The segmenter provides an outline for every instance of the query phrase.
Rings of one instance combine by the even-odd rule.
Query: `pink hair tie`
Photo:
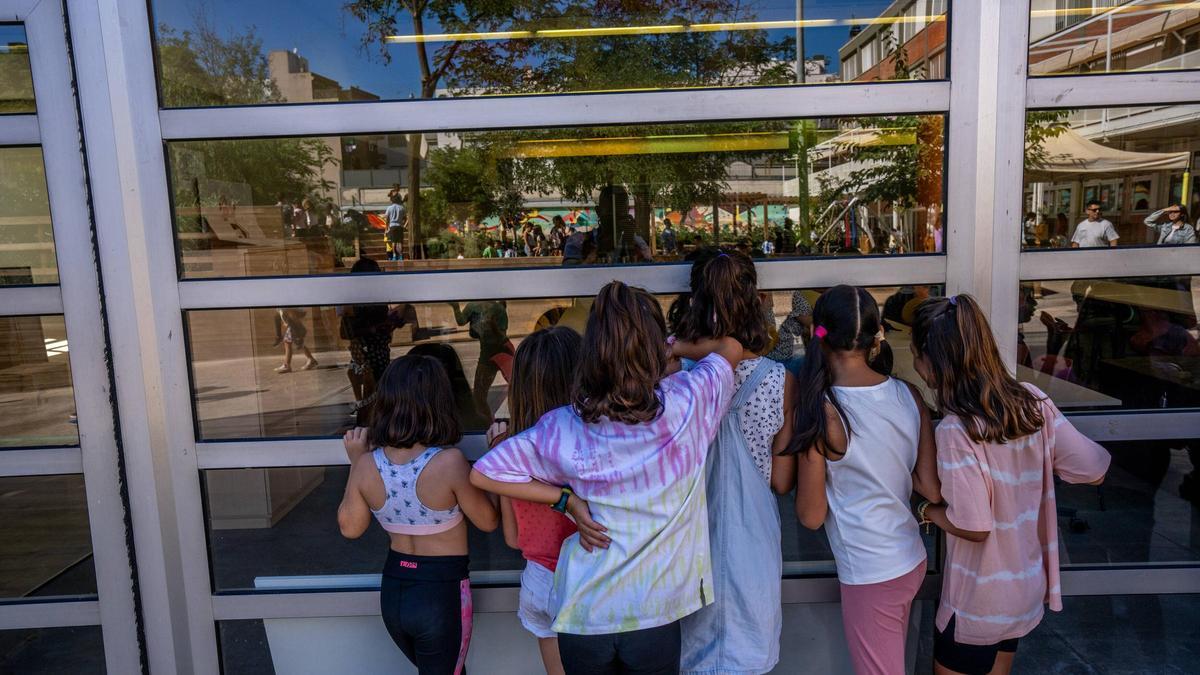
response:
[[[827,329],[823,326],[819,325],[814,328],[814,336],[818,339],[824,339],[828,334]]]

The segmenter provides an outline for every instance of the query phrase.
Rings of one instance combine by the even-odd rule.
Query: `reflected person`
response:
[[[1117,247],[1120,236],[1110,221],[1101,217],[1101,205],[1099,201],[1092,200],[1086,204],[1086,219],[1078,223],[1071,239],[1071,248]]]
[[[1195,230],[1189,221],[1189,215],[1186,209],[1180,203],[1176,203],[1154,212],[1144,220],[1144,224],[1151,229],[1158,245],[1176,245],[1197,244],[1197,236]]]
[[[488,394],[497,374],[500,370],[501,362],[505,357],[511,358],[515,350],[507,335],[508,317],[505,303],[492,301],[468,302],[464,308],[458,302],[450,303],[458,326],[469,325],[469,335],[479,341],[479,356],[475,371],[474,386],[474,398],[477,411],[490,420],[493,412],[488,401]]]

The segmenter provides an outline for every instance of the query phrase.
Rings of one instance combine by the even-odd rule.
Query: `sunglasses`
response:
[[[1085,210],[1088,212],[1098,212],[1101,210],[1098,208],[1089,208]]]

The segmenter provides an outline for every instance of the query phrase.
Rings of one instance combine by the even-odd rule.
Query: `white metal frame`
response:
[[[140,668],[141,658],[132,564],[125,534],[126,507],[121,492],[120,454],[115,431],[115,412],[110,400],[110,374],[98,271],[90,218],[80,216],[90,211],[82,141],[75,97],[75,83],[63,4],[49,0],[0,0],[0,18],[23,23],[28,42],[37,114],[0,117],[0,145],[40,144],[44,162],[60,284],[0,289],[0,315],[63,314],[70,346],[69,357],[78,423],[79,446],[66,448],[35,448],[0,452],[0,475],[83,474],[98,593],[96,601],[69,602],[37,601],[0,605],[0,627],[7,629],[102,625],[106,667],[111,672],[131,672]]]
[[[381,276],[178,280],[163,145],[164,140],[485,129],[909,113],[948,113],[946,218],[948,255],[768,262],[758,265],[763,288],[823,287],[838,282],[872,285],[934,283],[977,295],[989,313],[1007,359],[1015,359],[1018,281],[1088,277],[1102,268],[1109,277],[1196,273],[1200,268],[1200,249],[1020,253],[1023,146],[1025,109],[1185,102],[1200,98],[1200,72],[1146,73],[1104,76],[1025,77],[1029,0],[951,3],[949,81],[814,85],[756,90],[749,109],[746,91],[733,89],[559,95],[552,105],[530,105],[525,97],[159,110],[147,4],[120,0],[66,0],[98,245],[69,231],[79,223],[54,222],[62,287],[0,288],[0,315],[66,313],[80,420],[81,447],[0,452],[0,476],[82,471],[87,482],[101,591],[96,603],[29,604],[26,615],[0,606],[0,627],[102,622],[110,671],[131,673],[140,659],[119,486],[123,477],[128,486],[147,665],[152,672],[217,672],[216,620],[374,614],[378,593],[366,591],[256,595],[212,595],[199,474],[205,469],[342,464],[345,456],[334,439],[196,442],[181,313],[188,310],[288,305],[298,296],[313,305],[494,298],[499,287],[511,298],[587,295],[615,277],[661,293],[678,292],[687,285],[687,267],[679,265],[404,274]],[[72,83],[60,6],[49,0],[0,0],[0,17],[24,19],[30,36],[39,114],[0,117],[0,145],[43,143],[54,213],[86,210],[75,107],[43,105],[43,97],[68,97]],[[1066,594],[1200,592],[1200,568],[1069,569],[1062,577]],[[1103,439],[1171,438],[1200,425],[1200,412],[1077,415],[1073,419],[1086,434]],[[785,580],[785,602],[836,601],[836,581],[827,577]],[[517,604],[513,588],[480,588],[476,611],[512,611]],[[104,359],[106,317],[114,388]],[[115,430],[110,395],[124,414]],[[483,450],[477,439],[469,439],[468,452]]]

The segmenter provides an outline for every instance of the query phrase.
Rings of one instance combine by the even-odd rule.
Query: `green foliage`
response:
[[[1046,140],[1059,136],[1071,126],[1066,120],[1075,111],[1071,110],[1048,110],[1046,111],[1028,111],[1026,117],[1024,166],[1027,171],[1044,168],[1049,162],[1051,158],[1047,152],[1045,146]]]
[[[220,36],[214,26],[201,15],[194,18],[195,29],[178,32],[164,24],[160,24],[157,37],[159,65],[161,74],[160,94],[163,107],[230,105],[281,102],[281,96],[271,80],[267,59],[260,39],[253,28],[242,34],[235,34],[226,39]]]

